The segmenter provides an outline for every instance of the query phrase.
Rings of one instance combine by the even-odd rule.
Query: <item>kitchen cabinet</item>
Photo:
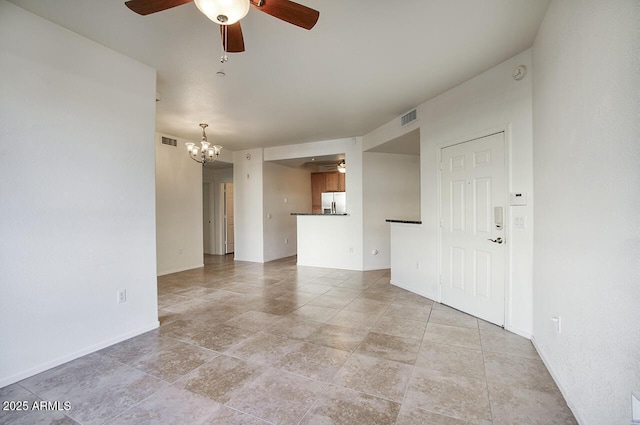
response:
[[[347,174],[338,172],[338,178],[339,176],[338,185],[338,192],[345,192],[346,190],[346,186],[345,177],[346,175]]]
[[[325,172],[324,175],[325,179],[325,183],[324,192],[335,192],[339,191],[339,179],[338,172]]]
[[[311,173],[312,208],[312,213],[322,213],[322,192],[345,192],[345,173],[333,172],[323,172]]]

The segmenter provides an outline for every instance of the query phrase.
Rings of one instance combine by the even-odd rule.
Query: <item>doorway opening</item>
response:
[[[234,211],[233,192],[233,164],[220,161],[216,161],[210,164],[206,164],[203,170],[203,249],[205,256],[222,256],[234,253],[234,222],[233,215]]]

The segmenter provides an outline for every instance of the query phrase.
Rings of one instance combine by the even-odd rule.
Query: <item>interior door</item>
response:
[[[225,193],[224,199],[225,205],[225,226],[224,224],[225,232],[225,253],[234,253],[234,212],[233,189],[233,183],[225,183],[224,187]]]
[[[441,149],[441,239],[442,243],[441,282],[442,303],[446,304],[498,325],[504,325],[505,307],[505,252],[506,182],[504,142],[504,133],[499,133]]]

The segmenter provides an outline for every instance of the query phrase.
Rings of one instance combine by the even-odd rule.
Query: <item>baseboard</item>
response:
[[[264,263],[266,263],[279,260],[296,256],[296,252],[291,253],[275,256],[271,257],[272,256],[265,256],[264,259]]]
[[[363,271],[373,271],[386,270],[390,270],[390,266],[386,267],[378,266],[374,267],[365,267],[364,266]]]
[[[518,328],[507,325],[505,328],[508,331],[516,334],[523,337],[531,340],[533,335],[529,332],[522,330]]]
[[[264,264],[264,259],[247,258],[243,258],[239,257],[235,254],[234,255],[234,261],[239,262],[250,262],[255,263]]]
[[[159,320],[152,324],[121,335],[72,353],[38,365],[29,369],[7,377],[0,378],[0,388],[7,386],[20,381],[78,358],[131,338],[159,327]]]
[[[406,290],[434,301],[437,301],[437,297],[433,294],[429,294],[429,293],[425,291],[421,291],[407,285],[392,280],[389,282],[393,285]]]
[[[573,407],[573,404],[567,392],[563,387],[557,375],[551,366],[546,357],[544,353],[538,345],[534,336],[531,336],[531,341],[539,355],[542,361],[549,372],[552,378],[556,384],[559,390],[579,425],[587,425],[587,421],[579,415]]]
[[[204,267],[204,263],[200,264],[186,267],[164,271],[159,272],[158,271],[157,276],[162,276],[166,275],[194,269]]]

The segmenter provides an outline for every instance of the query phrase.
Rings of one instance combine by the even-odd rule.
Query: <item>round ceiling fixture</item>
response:
[[[527,68],[525,65],[521,65],[513,69],[512,75],[514,79],[514,80],[519,81],[523,79],[527,74]]]
[[[221,25],[230,25],[236,23],[248,14],[250,7],[250,0],[194,0],[195,3],[199,10],[211,20]]]

